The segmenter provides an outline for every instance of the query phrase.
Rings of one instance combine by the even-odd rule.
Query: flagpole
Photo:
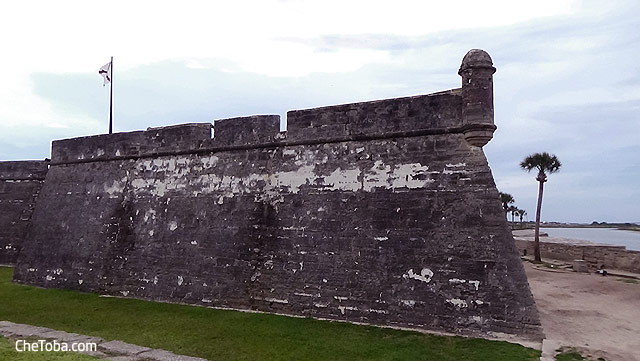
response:
[[[110,67],[111,72],[110,87],[110,105],[109,124],[109,134],[112,134],[112,105],[113,85],[113,55],[111,58],[111,63]]]

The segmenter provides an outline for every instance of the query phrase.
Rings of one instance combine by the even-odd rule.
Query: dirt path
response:
[[[640,361],[640,284],[624,283],[617,277],[611,276],[603,277],[597,274],[587,274],[571,272],[558,273],[534,268],[530,262],[523,262],[538,309],[546,338],[545,343],[556,348],[560,346],[571,346],[587,352],[594,357],[603,357],[608,361]]]

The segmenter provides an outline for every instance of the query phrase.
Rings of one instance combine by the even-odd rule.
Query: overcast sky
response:
[[[459,87],[458,67],[464,54],[473,47],[488,50],[497,69],[494,79],[496,132],[493,140],[484,148],[499,189],[515,196],[517,206],[528,210],[528,219],[534,219],[537,185],[534,175],[519,170],[519,163],[527,154],[544,151],[556,154],[564,165],[559,173],[551,175],[546,184],[542,218],[548,221],[640,221],[640,2],[636,1],[484,1],[297,1],[119,1],[98,2],[84,1],[13,1],[1,6],[2,55],[0,61],[0,160],[41,159],[49,157],[52,140],[107,132],[109,91],[96,71],[114,55],[114,131],[127,131],[187,122],[208,122],[216,119],[255,114],[279,114],[284,118],[288,110],[422,94]]]

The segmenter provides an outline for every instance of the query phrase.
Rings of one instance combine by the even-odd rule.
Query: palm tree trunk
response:
[[[534,245],[534,257],[536,261],[541,261],[541,256],[539,240],[539,235],[540,219],[543,191],[544,180],[539,178],[539,188],[537,205],[536,212],[535,232]]]

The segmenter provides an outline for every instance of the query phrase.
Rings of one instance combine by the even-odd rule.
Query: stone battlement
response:
[[[48,169],[49,161],[41,161],[33,160],[31,161],[0,161],[0,181],[5,180],[44,180]]]
[[[54,141],[52,145],[52,160],[53,164],[87,162],[150,157],[165,155],[214,152],[240,148],[245,149],[304,144],[316,144],[359,139],[377,139],[435,134],[464,133],[467,129],[462,120],[462,89],[448,91],[425,95],[289,111],[287,115],[288,130],[280,133],[280,115],[261,115],[215,120],[212,125],[208,123],[194,123],[164,127],[150,128],[145,131],[140,131],[83,137]],[[211,128],[214,134],[211,138]]]
[[[153,154],[194,150],[199,149],[205,141],[211,138],[211,125],[207,123],[193,123],[182,125],[156,128],[150,128],[144,131],[108,134],[59,140],[52,141],[52,163],[56,164],[88,161],[109,160],[121,158],[138,157]]]

